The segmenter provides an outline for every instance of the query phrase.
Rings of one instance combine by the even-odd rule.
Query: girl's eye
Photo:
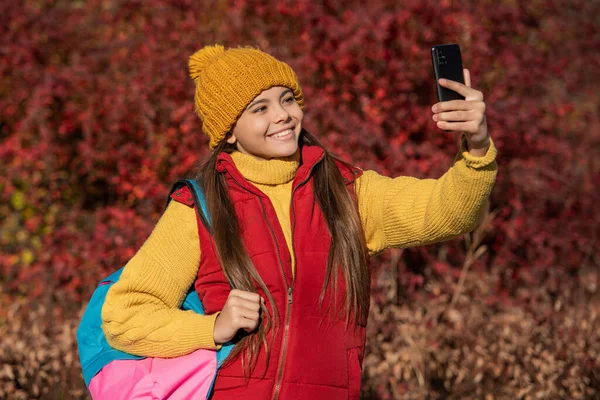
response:
[[[259,107],[253,110],[253,113],[257,113],[262,112],[266,110],[266,106],[263,106]]]
[[[294,102],[295,102],[295,98],[293,96],[289,96],[291,97],[288,97],[284,99],[284,103],[289,103],[287,104]]]

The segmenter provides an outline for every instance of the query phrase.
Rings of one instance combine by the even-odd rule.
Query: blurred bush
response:
[[[432,44],[459,42],[475,87],[485,92],[490,130],[499,150],[500,173],[491,201],[491,212],[476,235],[429,247],[389,252],[373,260],[373,308],[363,385],[365,398],[597,398],[600,385],[598,258],[600,159],[599,88],[597,75],[600,65],[599,3],[580,0],[488,1],[277,1],[204,1],[30,0],[0,3],[0,301],[0,398],[77,398],[84,395],[73,337],[77,320],[97,281],[129,259],[148,235],[162,210],[170,183],[192,171],[209,150],[199,122],[193,111],[193,85],[187,74],[187,56],[205,44],[254,45],[290,63],[298,74],[307,98],[307,128],[318,135],[337,154],[361,167],[387,174],[437,178],[450,166],[457,149],[458,138],[435,128],[429,107],[436,102],[429,53]]]

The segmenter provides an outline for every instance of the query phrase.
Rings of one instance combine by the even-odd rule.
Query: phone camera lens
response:
[[[438,62],[440,65],[444,65],[448,63],[447,62],[446,58],[440,50],[440,53],[438,55]]]

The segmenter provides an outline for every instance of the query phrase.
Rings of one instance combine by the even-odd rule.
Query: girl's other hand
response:
[[[265,301],[256,293],[241,290],[233,289],[230,293],[223,308],[215,322],[214,329],[214,343],[221,344],[228,342],[235,336],[239,329],[243,329],[247,332],[251,332],[258,326],[260,313],[261,304]]]
[[[437,103],[432,106],[433,118],[439,128],[450,131],[459,131],[464,132],[471,154],[482,156],[486,153],[490,143],[488,130],[485,113],[486,107],[484,102],[483,95],[480,91],[471,88],[471,80],[469,70],[463,69],[465,84],[445,79],[440,79],[439,84],[444,87],[453,90],[466,98],[463,100],[455,100]]]

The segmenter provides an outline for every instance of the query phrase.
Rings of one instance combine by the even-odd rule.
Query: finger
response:
[[[461,100],[452,100],[450,101],[440,102],[433,105],[432,107],[432,111],[437,113],[445,111],[449,111],[462,110],[464,111],[469,110],[476,110],[485,107],[483,103],[479,101]]]
[[[438,113],[433,115],[433,121],[468,121],[476,119],[478,117],[474,111],[451,111],[449,112]]]
[[[232,313],[236,313],[240,310],[245,309],[250,310],[254,312],[259,312],[261,307],[259,303],[251,301],[237,297],[230,297],[227,301],[223,309],[231,310]]]
[[[259,317],[257,313],[248,312],[246,315],[240,314],[232,315],[229,321],[229,326],[235,330],[246,328],[251,328],[255,327],[258,323]]]
[[[239,321],[252,321],[257,323],[260,317],[258,312],[256,312],[249,310],[245,310],[244,314],[239,315]]]
[[[242,329],[247,332],[250,332],[256,329],[258,325],[258,320],[254,321],[255,320],[245,319],[240,322],[239,327],[238,329]]]
[[[239,304],[240,306],[253,311],[257,312],[260,310],[261,306],[259,302],[257,302],[246,300],[242,300]]]
[[[242,328],[245,329],[243,330],[249,333],[253,331],[257,328],[258,324],[259,323],[256,323],[250,326]]]
[[[254,315],[258,316],[260,311],[260,308],[254,308],[252,305],[248,306],[236,304],[231,306],[230,309],[232,317],[235,318],[239,316],[242,316],[248,318],[253,318]]]
[[[476,97],[479,92],[459,82],[454,81],[442,78],[438,81],[440,85],[444,87],[452,90],[460,94],[465,97]]]
[[[257,327],[259,323],[259,319],[258,317],[254,318],[247,318],[243,317],[239,319],[238,324],[239,328],[237,329],[243,329],[249,332],[253,330]]]
[[[260,295],[256,293],[237,289],[233,289],[230,293],[229,297],[230,296],[232,296],[247,300],[252,301],[259,303],[260,299]]]
[[[443,121],[438,121],[436,124],[439,128],[448,131],[458,131],[470,133],[476,133],[478,129],[479,125],[476,121],[455,122]]]
[[[467,69],[463,69],[463,73],[465,85],[470,88],[471,86],[471,80],[470,71]]]

